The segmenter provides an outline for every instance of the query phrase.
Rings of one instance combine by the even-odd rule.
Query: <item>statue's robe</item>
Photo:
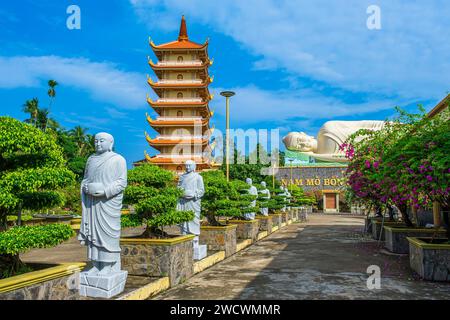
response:
[[[284,192],[279,194],[279,196],[283,196],[287,202],[288,203],[290,203],[291,194],[286,190]],[[287,207],[287,205],[286,205],[280,210],[284,212],[285,212]]]
[[[113,152],[106,152],[99,155],[95,154],[89,157],[86,165],[84,177],[81,186],[82,212],[82,218],[78,240],[85,241],[88,248],[88,259],[93,261],[106,262],[115,262],[120,261],[120,248],[121,212],[123,192],[127,184],[127,168],[125,159],[121,156]],[[105,189],[105,195],[100,197],[95,197],[89,194],[84,193],[82,189],[85,183],[102,183]]]
[[[262,189],[264,190],[260,190],[261,197],[262,199],[269,200],[270,198],[270,191],[267,189]],[[265,216],[268,216],[268,208],[266,207],[264,208],[260,208],[260,213]]]
[[[336,154],[341,152],[339,148],[349,137],[351,135],[362,129],[374,130],[375,131],[380,130],[385,126],[385,121],[365,120],[361,121],[328,121],[320,128],[317,139],[317,149],[316,153],[320,156],[320,154]]]
[[[251,213],[246,213],[244,214],[244,218],[247,220],[251,220],[255,219],[256,213],[257,212],[249,212]],[[255,186],[251,186],[248,190],[248,193],[251,195],[258,195],[258,191],[256,187]],[[256,198],[255,200],[251,202],[250,207],[255,207],[256,205]]]
[[[181,175],[178,182],[178,187],[191,194],[195,197],[193,198],[189,198],[181,197],[178,201],[177,206],[177,210],[182,211],[192,211],[195,213],[194,220],[187,222],[182,223],[180,227],[182,234],[189,234],[200,235],[200,223],[201,203],[201,199],[205,192],[204,186],[203,179],[200,174],[193,171],[192,172]]]

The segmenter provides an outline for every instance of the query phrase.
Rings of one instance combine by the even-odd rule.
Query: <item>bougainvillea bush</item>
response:
[[[439,202],[445,213],[449,211],[450,171],[450,139],[449,112],[448,108],[433,118],[429,118],[421,107],[421,114],[409,114],[397,108],[399,115],[392,121],[386,122],[384,129],[377,131],[361,130],[350,137],[349,141],[341,146],[350,162],[347,171],[349,190],[358,198],[364,200],[366,204],[378,206],[394,204],[399,210],[406,225],[413,225],[406,213],[407,207],[427,208],[435,201]],[[444,218],[448,226],[448,215],[444,213]]]

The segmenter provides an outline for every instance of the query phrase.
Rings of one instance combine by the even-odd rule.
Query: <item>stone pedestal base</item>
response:
[[[80,272],[80,285],[79,294],[82,296],[94,297],[99,298],[110,298],[120,293],[124,290],[127,277],[128,273],[127,271],[121,271],[117,272],[114,272],[107,275],[90,275],[86,272]]]
[[[196,260],[200,260],[206,257],[207,255],[207,245],[197,245],[199,246],[194,246],[194,254],[193,259]]]

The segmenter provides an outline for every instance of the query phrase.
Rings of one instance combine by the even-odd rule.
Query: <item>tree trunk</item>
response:
[[[209,225],[212,226],[223,226],[223,224],[222,224],[218,221],[217,220],[215,215],[211,214],[207,214],[206,217]]]
[[[394,221],[394,208],[390,205],[388,205],[388,207],[389,221]]]
[[[16,255],[5,254],[1,254],[0,257],[0,279],[6,278],[9,277],[14,276],[17,271],[24,265],[21,261],[18,254]]]
[[[402,218],[402,219],[406,226],[411,227],[413,227],[414,226],[409,217],[407,213],[407,205],[405,204],[398,207],[398,208],[400,211]]]
[[[168,238],[169,236],[167,233],[157,227],[151,226],[147,226],[145,231],[144,232],[141,236],[141,237],[146,238],[154,238],[159,239],[164,238]]]

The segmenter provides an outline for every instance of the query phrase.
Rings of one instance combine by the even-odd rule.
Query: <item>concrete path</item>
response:
[[[309,215],[308,223],[290,225],[205,271],[194,276],[184,283],[161,294],[153,299],[340,299],[450,299],[450,284],[426,282],[418,279],[409,268],[409,259],[407,255],[393,255],[378,247],[378,242],[362,236],[364,217],[337,215],[316,215]],[[371,265],[378,265],[381,270],[381,289],[368,290],[367,285],[368,274],[367,267]]]

